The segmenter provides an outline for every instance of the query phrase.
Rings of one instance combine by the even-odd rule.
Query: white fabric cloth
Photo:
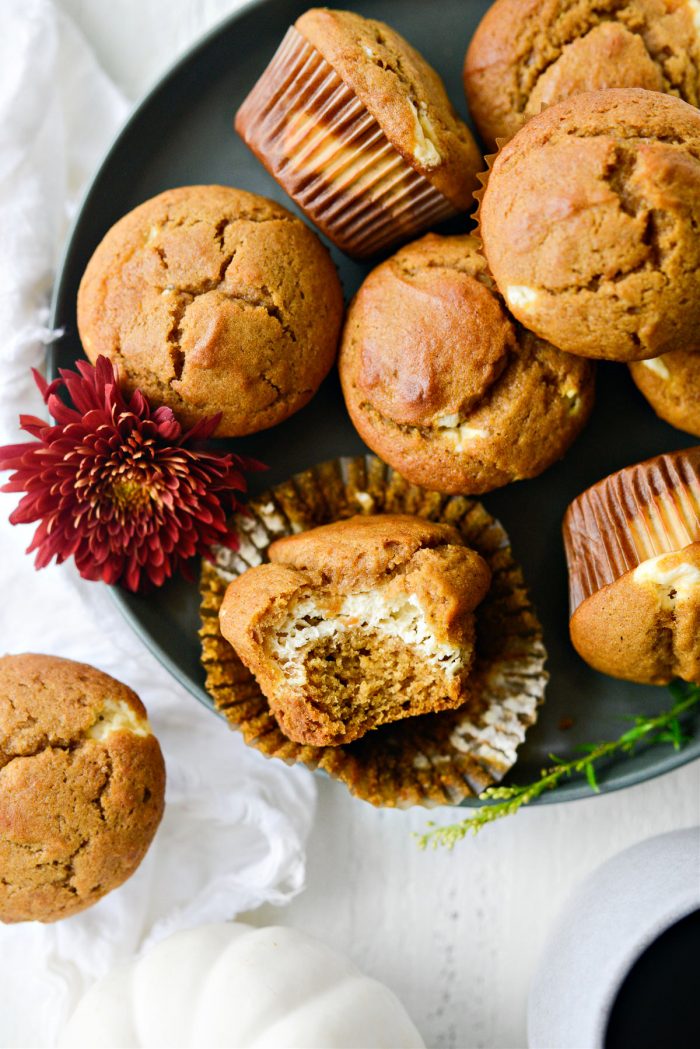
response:
[[[24,555],[33,526],[11,527],[7,519],[19,496],[4,494],[0,496],[1,652],[39,651],[89,662],[134,687],[145,703],[165,755],[168,777],[165,817],[147,857],[132,879],[85,913],[52,925],[0,926],[0,1047],[50,1046],[82,988],[122,958],[182,927],[229,918],[267,902],[282,904],[303,888],[305,843],[314,809],[315,787],[310,773],[265,760],[190,696],[164,670],[123,621],[104,585],[81,581],[71,563],[34,572],[32,559]],[[16,441],[18,412],[46,415],[29,375],[29,366],[41,364],[47,339],[48,295],[62,240],[86,182],[128,110],[125,101],[97,65],[83,38],[49,0],[3,0],[0,40],[0,252],[0,442]]]

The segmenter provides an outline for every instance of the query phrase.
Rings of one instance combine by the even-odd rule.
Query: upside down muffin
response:
[[[229,585],[220,610],[221,631],[259,683],[284,734],[295,742],[326,746],[348,743],[380,725],[406,717],[458,707],[468,699],[468,680],[474,657],[475,629],[474,611],[488,591],[492,576],[485,561],[466,545],[454,527],[406,515],[356,516],[276,541],[269,547],[269,562],[247,570]]]
[[[700,682],[700,447],[661,455],[613,474],[584,491],[568,508],[564,521],[564,537],[569,573],[571,639],[577,651],[593,668],[616,677],[647,684],[666,684],[676,676],[690,682]]]
[[[450,216],[471,209],[482,157],[470,130],[453,109],[440,76],[402,36],[385,23],[348,11],[314,8],[303,13],[289,30],[270,64],[237,113],[235,127],[243,139],[292,198],[336,245],[349,254],[364,258],[415,235]]]
[[[594,369],[590,363],[557,350],[512,320],[495,291],[476,237],[428,235],[400,250],[368,275],[348,310],[338,363],[346,405],[356,428],[370,448],[414,483],[445,493],[481,493],[518,479],[536,476],[562,456],[584,426],[590,414],[594,395]]]

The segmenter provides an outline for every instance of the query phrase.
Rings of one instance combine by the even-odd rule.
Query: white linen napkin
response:
[[[132,879],[85,913],[52,925],[0,926],[0,1047],[51,1046],[82,988],[122,958],[182,927],[229,918],[267,902],[282,904],[303,887],[306,838],[314,809],[315,787],[309,772],[263,759],[190,696],[164,670],[125,624],[104,585],[81,581],[71,563],[37,572],[24,552],[32,535],[32,526],[11,527],[7,519],[19,496],[0,494],[1,652],[39,651],[89,662],[132,686],[145,703],[165,755],[168,778],[165,817],[147,857]],[[48,297],[61,242],[83,187],[127,111],[126,102],[98,66],[84,39],[50,0],[3,0],[0,52],[0,443],[18,440],[17,418],[19,411],[47,415],[29,376],[29,365],[41,365],[47,339]]]

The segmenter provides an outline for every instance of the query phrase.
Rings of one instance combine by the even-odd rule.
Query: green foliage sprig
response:
[[[600,792],[595,768],[601,760],[617,754],[631,754],[641,744],[648,746],[661,743],[671,744],[678,751],[691,739],[683,731],[681,717],[700,702],[700,685],[686,685],[674,683],[669,686],[674,702],[669,709],[654,717],[633,716],[631,727],[616,739],[584,745],[578,748],[582,755],[567,762],[559,760],[554,754],[549,756],[553,764],[541,771],[540,778],[527,785],[498,786],[488,788],[479,796],[480,800],[493,803],[479,808],[474,815],[458,823],[441,827],[429,822],[428,831],[416,837],[420,848],[444,846],[450,848],[469,834],[476,834],[486,825],[516,812],[523,806],[559,784],[563,779],[584,774],[592,791]]]

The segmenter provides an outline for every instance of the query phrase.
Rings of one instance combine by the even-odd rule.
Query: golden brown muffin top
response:
[[[344,350],[355,335],[361,344],[355,377],[356,384],[376,409],[398,423],[416,426],[432,422],[436,416],[468,413],[499,377],[516,342],[516,329],[494,292],[475,236],[442,237],[430,234],[403,248],[368,274],[351,305],[343,338]]]
[[[634,88],[580,94],[535,116],[500,152],[494,163],[479,214],[485,253],[499,288],[515,316],[537,334],[571,353],[622,360],[636,360],[692,345],[700,327],[700,120],[699,110],[671,96]]]
[[[365,516],[359,515],[280,539],[271,544],[268,554],[272,563],[319,575],[331,585],[352,587],[371,586],[412,558],[417,551],[446,545],[463,546],[463,541],[457,530],[448,525],[408,515],[383,514]]]
[[[650,360],[632,363],[629,367],[635,383],[657,414],[663,419],[679,429],[700,437],[700,351],[678,350]]]
[[[571,639],[577,651],[594,668],[614,676],[649,684],[663,684],[678,676],[696,682],[700,671],[700,446],[661,455],[615,472],[581,493],[570,505],[562,523],[569,578]]]
[[[645,562],[591,595],[576,610],[570,622],[571,639],[578,653],[597,670],[621,678],[647,684],[666,684],[676,677],[696,683],[700,678],[700,541],[675,552],[666,554]]]
[[[154,404],[168,404],[185,425],[222,411],[218,436],[252,433],[276,424],[307,403],[333,364],[343,309],[342,291],[335,267],[316,234],[282,206],[265,198],[225,186],[191,186],[168,190],[132,210],[111,228],[90,259],[78,292],[78,324],[85,352],[91,360],[104,353],[119,366],[121,378],[131,388],[139,386]]]
[[[544,108],[580,92],[612,88],[637,87],[674,94],[694,105],[700,104],[700,8],[688,0],[496,0],[483,18],[471,42],[465,59],[464,78],[470,109],[484,138],[492,146],[496,139],[510,139],[529,118]]]
[[[561,352],[520,327],[507,313],[488,273],[478,240],[472,236],[443,237],[431,234],[405,247],[370,273],[349,308],[342,339],[339,366],[346,403],[354,424],[368,445],[412,481],[443,492],[482,492],[519,478],[536,475],[561,456],[585,423],[592,407],[594,370],[590,364]]]
[[[51,656],[24,654],[0,657],[0,921],[57,920],[90,906],[133,873],[146,851],[162,816],[165,780],[163,758],[138,697],[124,685],[90,666]]]
[[[132,690],[92,666],[57,657],[34,654],[0,656],[0,769],[15,757],[33,755],[46,748],[69,748],[88,738],[98,738],[103,724],[117,711],[131,731],[147,736],[151,731],[143,704]]]
[[[305,12],[295,23],[297,29],[312,46],[316,48],[356,95],[379,124],[389,140],[409,164],[425,175],[460,211],[471,207],[475,173],[481,168],[481,156],[469,129],[458,117],[447,95],[441,78],[417,51],[397,32],[382,22],[364,18],[352,12],[317,8]]]

